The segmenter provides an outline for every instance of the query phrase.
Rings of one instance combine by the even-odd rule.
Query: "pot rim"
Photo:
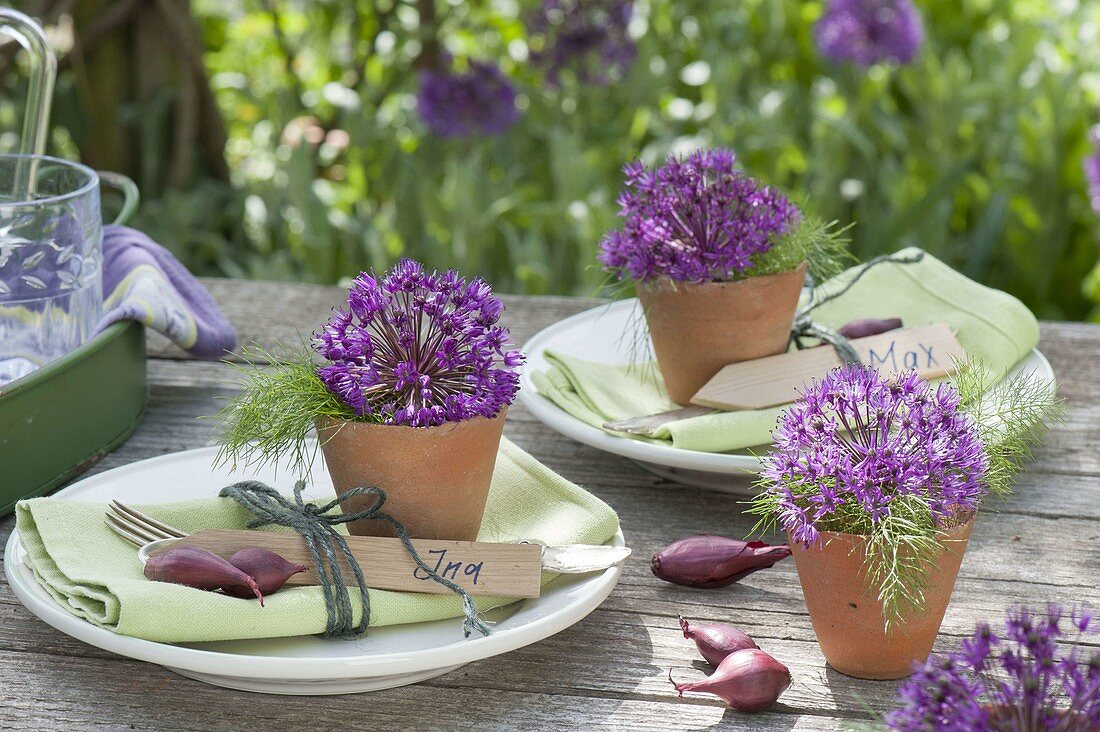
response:
[[[494,417],[487,417],[480,415],[467,419],[455,421],[448,421],[441,424],[422,427],[400,424],[386,424],[325,416],[316,418],[314,422],[318,431],[336,428],[367,429],[374,428],[391,430],[406,429],[420,433],[450,431],[463,428],[464,425],[474,425],[479,423],[494,422],[505,417],[510,405],[505,405]]]
[[[831,541],[844,541],[852,544],[859,543],[865,543],[871,535],[831,531],[818,531],[818,541],[812,543],[807,547],[800,541],[794,540],[789,530],[785,530],[789,543],[792,547],[796,544],[803,548],[820,548]],[[972,529],[977,517],[977,510],[968,519],[950,527],[940,530],[944,537],[939,540],[941,544],[945,544],[963,541]]]
[[[688,289],[716,289],[754,283],[760,283],[799,272],[804,274],[808,266],[808,261],[803,260],[800,264],[790,269],[765,275],[756,275],[734,280],[728,280],[697,282],[682,280],[675,280],[664,274],[650,280],[631,280],[636,288],[642,288],[650,290],[676,291],[681,288]]]

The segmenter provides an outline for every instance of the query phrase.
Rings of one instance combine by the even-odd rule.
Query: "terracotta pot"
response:
[[[505,419],[503,412],[493,419],[479,418],[432,427],[420,428],[333,420],[317,423],[323,454],[338,495],[360,486],[379,486],[387,492],[388,498],[383,510],[403,524],[412,538],[461,540],[472,541],[478,537]],[[392,527],[380,520],[364,520],[348,524],[350,533],[363,536],[393,536]],[[345,511],[363,510],[374,502],[370,497],[358,497],[343,504]]]
[[[973,525],[972,520],[947,531],[943,548],[930,569],[930,585],[925,593],[926,603],[922,611],[911,613],[901,621],[892,624],[888,634],[885,630],[882,604],[877,600],[877,590],[869,584],[863,570],[866,537],[858,535],[821,532],[822,544],[806,548],[799,542],[791,541],[793,555],[813,627],[820,646],[830,666],[846,675],[864,679],[896,679],[911,675],[913,662],[924,662],[930,654],[952,592]]]
[[[788,349],[790,330],[805,277],[806,265],[778,274],[750,278],[734,282],[694,283],[675,282],[665,279],[635,285],[644,310],[657,361],[671,399],[680,404],[688,404],[696,392],[723,367],[729,364],[782,353]]]

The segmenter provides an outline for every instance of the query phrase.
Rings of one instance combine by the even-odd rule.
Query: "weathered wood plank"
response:
[[[493,730],[594,729],[660,730],[698,728],[722,723],[747,724],[760,731],[842,729],[841,723],[822,716],[792,714],[786,709],[746,717],[705,698],[667,699],[625,698],[617,692],[605,695],[568,690],[563,694],[521,690],[485,693],[462,682],[475,672],[476,664],[448,675],[451,681],[433,680],[416,686],[370,693],[369,697],[270,697],[217,688],[187,679],[156,666],[123,659],[75,659],[59,655],[0,651],[5,671],[5,704],[0,707],[0,728],[16,730],[81,729],[187,730],[384,729],[451,730],[460,728]]]
[[[573,628],[536,645],[478,663],[429,683],[440,686],[544,693],[556,696],[586,695],[639,700],[672,699],[673,695],[667,680],[667,669],[673,668],[677,680],[699,678],[705,670],[691,644],[680,633],[674,617],[655,617],[642,613],[604,608]],[[848,705],[857,696],[876,711],[890,708],[896,684],[860,682],[829,671],[825,666],[806,618],[796,614],[766,620],[766,626],[752,622],[768,615],[757,611],[708,618],[702,613],[692,613],[689,606],[679,608],[693,617],[737,622],[767,650],[789,666],[796,680],[783,699],[783,710],[842,716],[862,716],[863,706]],[[13,624],[4,606],[0,604],[0,616],[4,621],[3,645],[11,651],[111,660],[115,657],[62,637],[56,643],[28,642],[38,621],[16,617]],[[942,633],[938,646],[942,649],[957,648],[959,638]],[[963,611],[953,605],[955,615]],[[605,651],[593,655],[593,648]]]

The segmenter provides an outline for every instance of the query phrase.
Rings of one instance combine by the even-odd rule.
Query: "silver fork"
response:
[[[187,533],[157,520],[116,500],[110,500],[104,522],[108,527],[125,539],[139,546],[138,557],[144,566],[150,554],[158,549],[179,539],[186,537]]]

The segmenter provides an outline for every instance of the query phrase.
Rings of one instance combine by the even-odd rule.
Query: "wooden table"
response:
[[[752,524],[734,497],[685,487],[652,476],[629,461],[582,446],[542,426],[517,404],[510,412],[505,434],[551,468],[595,493],[616,508],[634,555],[613,595],[584,621],[547,640],[410,687],[348,697],[277,697],[230,691],[189,680],[157,666],[122,658],[71,639],[36,619],[19,604],[6,584],[0,585],[0,728],[31,729],[368,729],[695,729],[715,726],[755,730],[840,729],[891,706],[896,683],[857,681],[827,669],[812,632],[792,562],[787,561],[725,589],[705,591],[667,585],[650,575],[648,556],[673,539],[703,532],[743,537]],[[938,648],[954,648],[980,618],[999,621],[1007,603],[1100,603],[1100,368],[1100,326],[1044,322],[1040,347],[1052,362],[1070,408],[1008,500],[984,512],[975,529],[939,639]],[[211,422],[195,419],[216,411],[219,397],[231,392],[234,375],[226,365],[192,361],[157,335],[149,338],[150,405],[144,423],[126,444],[89,471],[97,472],[160,454],[205,445],[211,437]],[[795,683],[770,712],[751,716],[733,712],[712,697],[677,698],[666,678],[671,667],[679,680],[702,678],[703,666],[676,624],[678,612],[690,619],[733,622],[791,669]],[[207,283],[245,342],[292,343],[322,320],[343,295],[339,288],[211,280]],[[506,318],[518,344],[543,327],[592,305],[594,301],[566,298],[509,297]],[[0,542],[5,542],[15,520],[0,521]]]

